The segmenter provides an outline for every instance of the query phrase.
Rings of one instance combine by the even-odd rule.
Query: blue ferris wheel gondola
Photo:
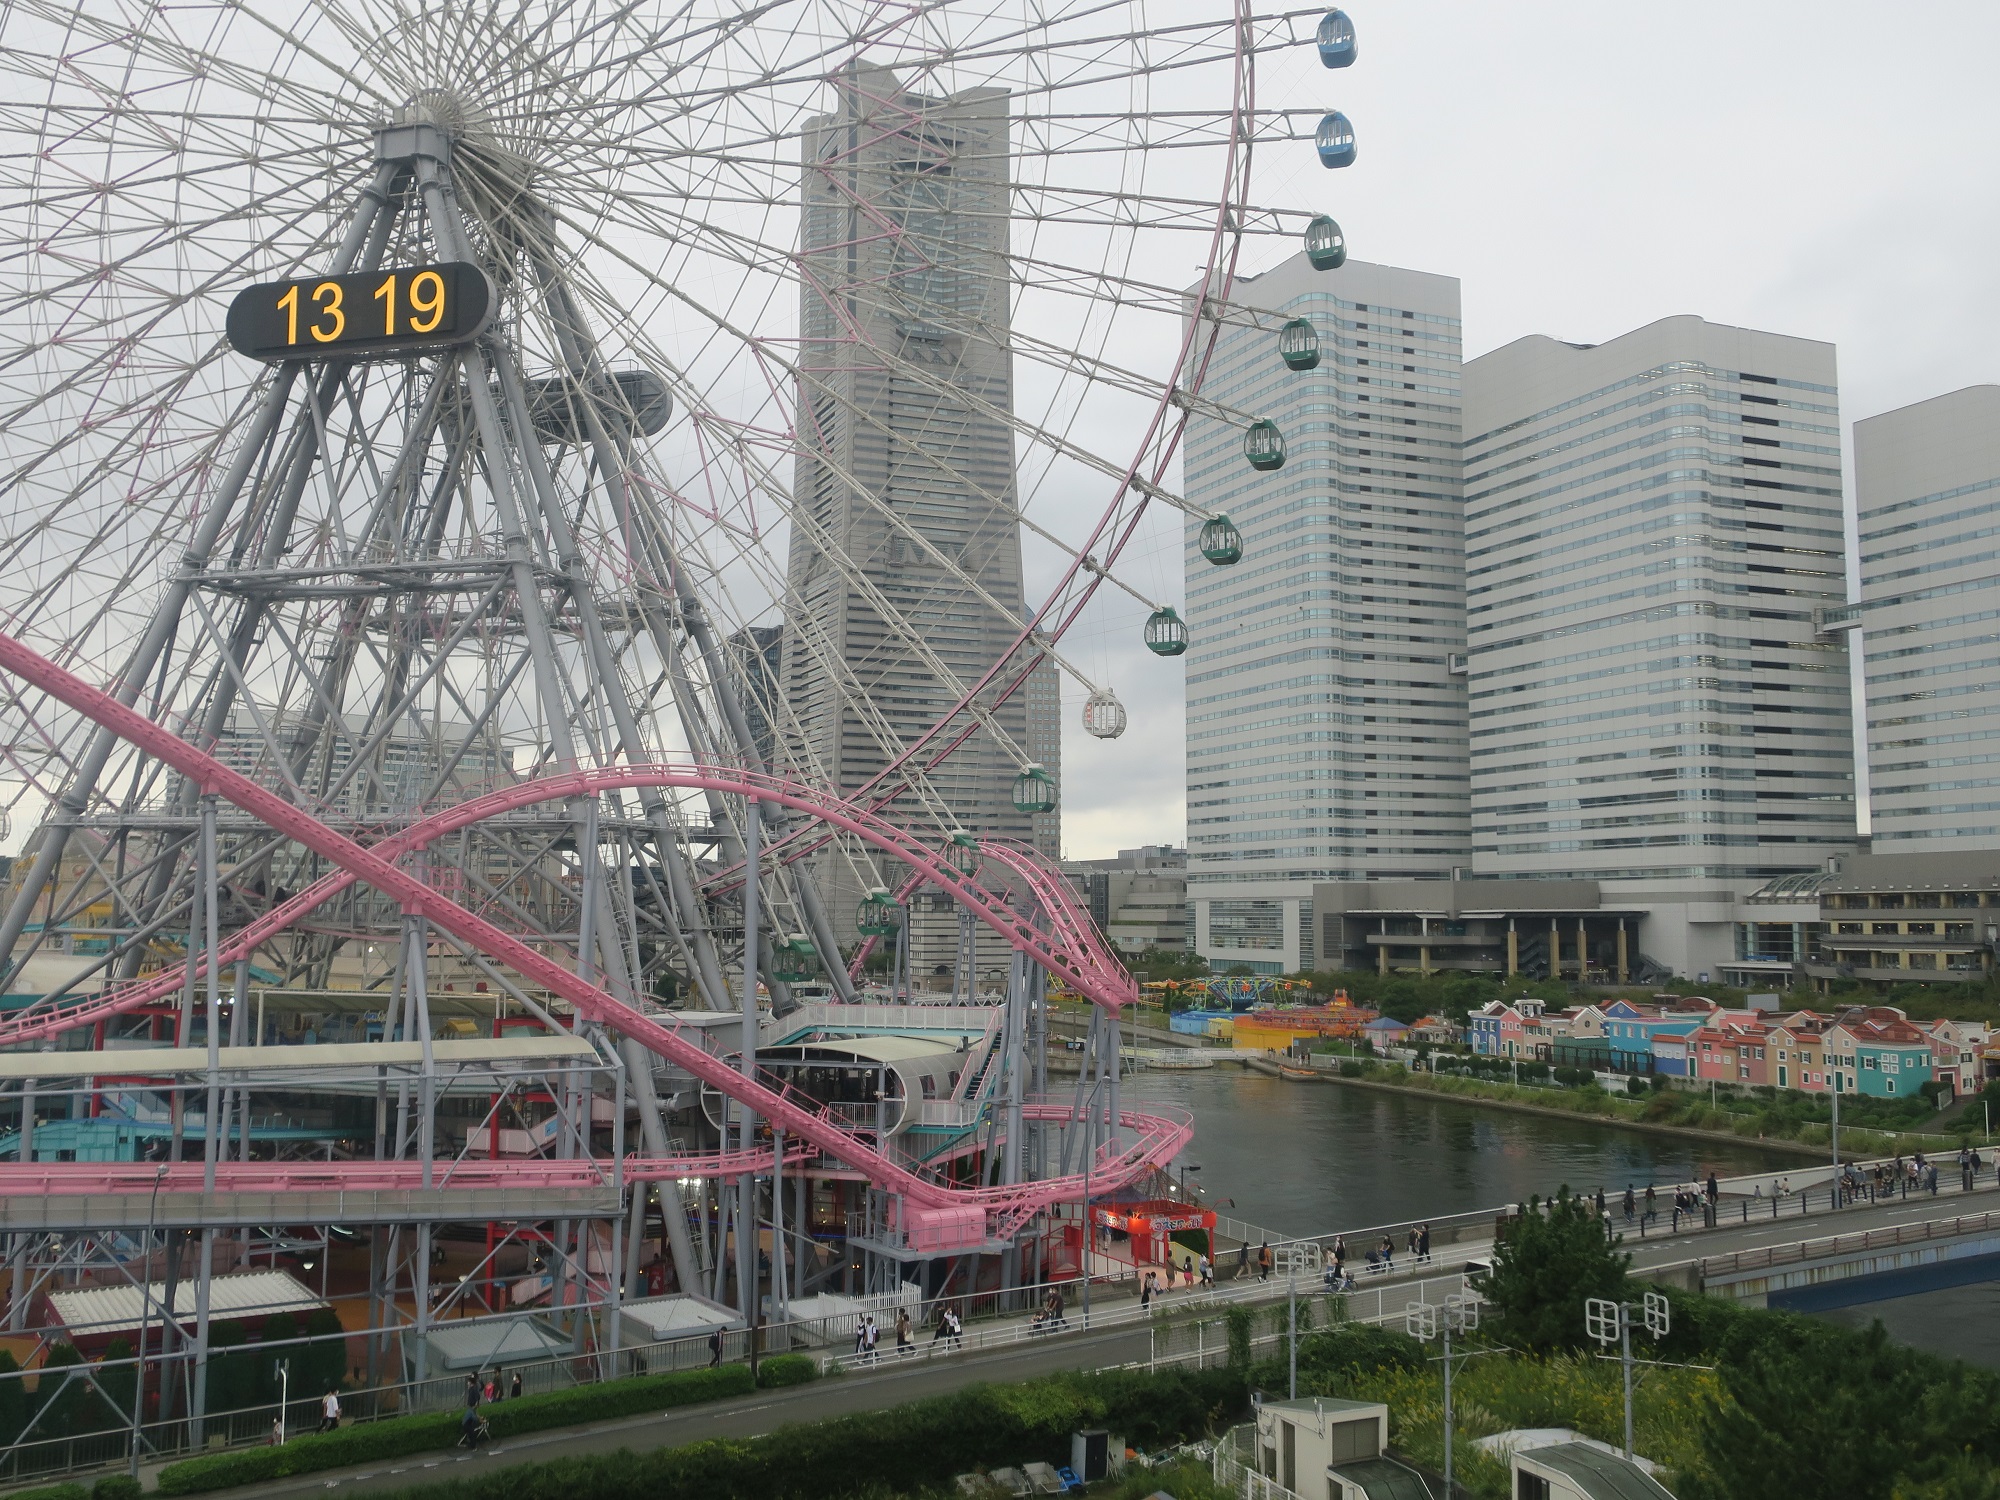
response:
[[[1335,111],[1324,115],[1314,137],[1321,163],[1328,168],[1342,168],[1352,164],[1357,154],[1355,133],[1351,123],[1344,114]]]
[[[1351,20],[1343,10],[1335,9],[1328,12],[1319,24],[1316,35],[1317,48],[1323,65],[1329,69],[1342,68],[1352,65],[1358,55],[1355,30]]]

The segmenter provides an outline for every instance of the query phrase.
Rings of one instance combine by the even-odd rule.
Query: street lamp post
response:
[[[1447,1495],[1453,1494],[1454,1435],[1452,1389],[1454,1354],[1452,1342],[1454,1336],[1476,1331],[1480,1318],[1480,1303],[1475,1294],[1456,1293],[1448,1296],[1442,1306],[1421,1301],[1407,1304],[1405,1316],[1406,1333],[1426,1343],[1441,1337],[1443,1352],[1444,1487]]]
[[[1288,1326],[1289,1362],[1288,1399],[1297,1400],[1297,1365],[1298,1337],[1296,1292],[1298,1272],[1311,1256],[1316,1259],[1316,1251],[1303,1242],[1295,1242],[1285,1248],[1288,1280]]]
[[[1634,1304],[1590,1297],[1585,1304],[1586,1333],[1608,1349],[1614,1343],[1619,1344],[1623,1376],[1624,1454],[1629,1459],[1633,1457],[1633,1361],[1630,1342]],[[1665,1337],[1670,1329],[1670,1306],[1664,1294],[1648,1292],[1639,1309],[1643,1326],[1656,1341]]]
[[[158,1165],[149,1201],[148,1225],[141,1268],[142,1317],[139,1329],[128,1461],[128,1471],[131,1478],[138,1480],[144,1398],[145,1367],[151,1308],[150,1285],[150,1260],[157,1216],[157,1199],[169,1166],[163,1162]]]

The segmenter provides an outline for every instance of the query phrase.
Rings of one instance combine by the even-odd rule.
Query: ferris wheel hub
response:
[[[453,142],[491,134],[490,117],[484,106],[449,88],[429,87],[418,90],[397,112],[397,124],[428,124],[436,126]]]

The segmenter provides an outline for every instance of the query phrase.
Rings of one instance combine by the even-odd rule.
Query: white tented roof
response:
[[[741,1326],[741,1318],[736,1314],[683,1293],[637,1300],[624,1305],[622,1311],[626,1319],[651,1336],[650,1341],[660,1341],[707,1332],[716,1327],[733,1328]]]
[[[554,1334],[533,1319],[509,1318],[500,1321],[437,1325],[428,1336],[431,1370],[458,1372],[494,1368],[501,1364],[543,1360],[561,1356],[571,1351],[571,1340]]]
[[[183,1323],[194,1316],[195,1285],[191,1277],[176,1283],[174,1310],[165,1308],[165,1282],[153,1282],[146,1293],[136,1284],[48,1293],[54,1320],[73,1336],[105,1337],[138,1330],[150,1299],[150,1321],[156,1325],[177,1313]],[[328,1305],[286,1271],[268,1270],[221,1274],[211,1280],[210,1313],[213,1319],[268,1315],[280,1312],[303,1314]]]

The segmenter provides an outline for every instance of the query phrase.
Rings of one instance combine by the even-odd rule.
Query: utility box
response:
[[[1106,1429],[1077,1430],[1072,1434],[1071,1469],[1084,1483],[1095,1483],[1108,1477],[1110,1472],[1110,1435]]]

